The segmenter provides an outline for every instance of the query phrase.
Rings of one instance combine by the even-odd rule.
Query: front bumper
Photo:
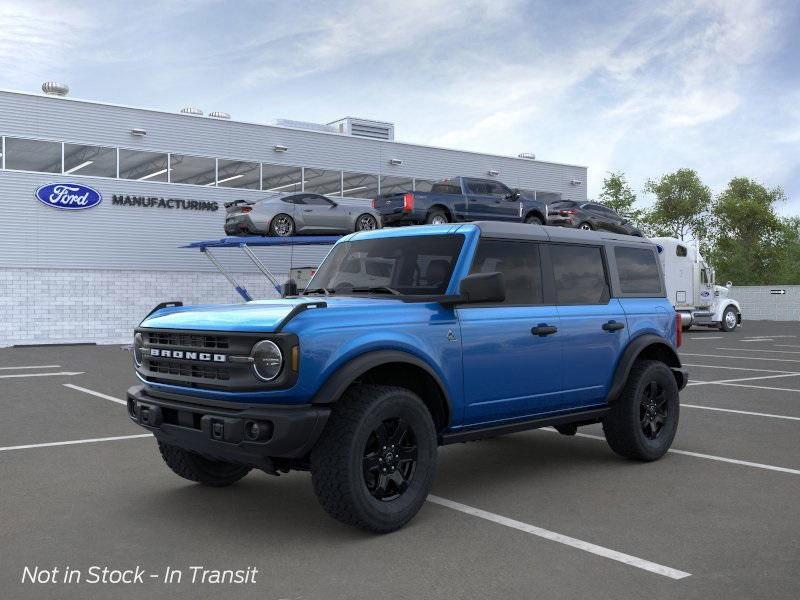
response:
[[[210,402],[204,399],[149,390],[143,385],[130,387],[127,393],[128,414],[133,421],[152,432],[159,441],[193,451],[209,458],[273,470],[272,458],[301,458],[307,455],[320,436],[330,414],[330,407],[308,405],[243,405],[227,402]],[[258,424],[260,432],[254,439],[252,423]]]

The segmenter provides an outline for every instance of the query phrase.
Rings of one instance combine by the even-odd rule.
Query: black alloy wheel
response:
[[[270,225],[270,230],[272,234],[278,237],[288,237],[294,234],[295,228],[294,222],[291,217],[285,214],[279,214],[272,218],[272,221]]]
[[[593,228],[592,225],[588,222],[584,222],[579,225],[579,229],[584,230],[590,231],[594,229]]]
[[[651,440],[655,440],[661,433],[667,421],[667,399],[664,388],[656,381],[650,381],[643,389],[641,394],[640,409],[640,420],[643,432],[646,437]]]
[[[416,470],[417,458],[417,445],[413,430],[407,422],[400,418],[385,420],[371,433],[364,451],[363,462],[363,470],[365,483],[371,495],[382,502],[388,502],[396,499],[407,490]]]
[[[369,231],[373,230],[378,229],[378,225],[375,217],[369,214],[364,214],[359,216],[356,222],[356,231]]]

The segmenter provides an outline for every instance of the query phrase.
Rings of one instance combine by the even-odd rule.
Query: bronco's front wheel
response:
[[[429,411],[418,396],[405,388],[376,385],[358,385],[349,389],[336,404],[323,433],[311,454],[312,483],[322,507],[337,520],[377,533],[387,533],[400,528],[416,514],[426,499],[435,473],[437,449],[436,431]]]
[[[676,433],[679,416],[679,389],[670,368],[662,362],[651,360],[640,360],[633,365],[623,392],[617,400],[613,402],[608,413],[603,420],[603,428],[606,439],[612,450],[623,457],[645,461],[653,461],[664,455],[671,445]]]

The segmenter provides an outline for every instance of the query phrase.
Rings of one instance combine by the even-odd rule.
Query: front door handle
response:
[[[611,332],[621,330],[626,326],[624,324],[612,320],[602,325],[603,330]]]
[[[557,333],[557,327],[544,324],[541,324],[536,326],[531,329],[531,333],[538,336],[543,337]]]
[[[303,212],[308,213],[313,212],[313,209],[303,209]]]

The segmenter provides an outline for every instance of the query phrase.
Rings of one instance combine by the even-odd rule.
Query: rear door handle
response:
[[[617,331],[622,329],[626,326],[624,324],[612,320],[602,325],[602,329],[610,332]]]
[[[531,333],[538,336],[543,337],[557,333],[557,327],[544,324],[535,326],[531,329]]]

